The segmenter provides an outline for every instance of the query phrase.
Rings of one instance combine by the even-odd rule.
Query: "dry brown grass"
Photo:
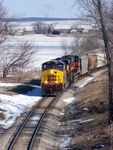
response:
[[[98,149],[106,150],[110,150],[110,146],[111,136],[110,126],[108,122],[108,80],[107,73],[106,73],[96,78],[98,79],[94,80],[85,87],[76,98],[77,98],[78,102],[78,106],[77,110],[78,110],[81,112],[77,114],[79,117],[79,119],[87,120],[88,119],[95,119],[89,122],[78,123],[76,127],[75,125],[75,136],[72,140],[71,143],[71,147],[72,147],[76,146],[78,149],[85,150],[93,150],[94,147],[100,144],[100,145],[103,144],[107,145],[107,146]],[[84,111],[84,108],[87,108],[86,111]]]

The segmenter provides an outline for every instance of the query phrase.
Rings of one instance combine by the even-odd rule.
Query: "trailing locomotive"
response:
[[[106,64],[105,55],[106,54],[96,52],[92,52],[79,57],[80,56],[74,55],[66,55],[62,57],[54,59],[54,60],[49,61],[42,64],[42,71],[41,82],[42,94],[43,96],[52,95],[56,95],[61,91],[62,91],[66,88],[67,88],[69,84],[73,83],[79,76],[87,73],[90,71],[94,70],[105,65]]]

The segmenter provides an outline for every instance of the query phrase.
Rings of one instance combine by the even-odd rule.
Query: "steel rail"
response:
[[[39,108],[41,104],[46,98],[44,98],[40,100],[33,108],[28,114],[23,122],[19,127],[17,130],[17,131],[11,141],[7,149],[8,150],[12,150],[12,149],[14,145],[17,140],[17,139],[19,136],[21,132],[29,120],[30,118],[36,110],[37,109]]]
[[[41,126],[44,119],[48,112],[50,108],[54,106],[54,104],[59,98],[59,96],[54,98],[53,99],[46,108],[39,121],[37,124],[33,133],[30,141],[28,145],[27,150],[32,150],[33,146],[34,143],[38,132],[39,132]],[[60,96],[61,96],[61,95],[60,94]]]

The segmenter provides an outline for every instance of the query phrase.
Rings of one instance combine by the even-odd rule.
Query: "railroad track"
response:
[[[44,98],[37,103],[29,113],[24,120],[17,130],[12,139],[9,145],[8,146],[7,150],[21,150],[19,149],[25,150],[23,149],[31,150],[33,147],[36,137],[37,136],[40,129],[42,125],[42,123],[47,114],[49,110],[53,108],[55,104],[58,100],[61,95],[60,95],[56,97],[48,97]],[[35,123],[34,124],[33,117],[37,117],[40,113],[40,119],[39,117],[36,121],[35,119]]]

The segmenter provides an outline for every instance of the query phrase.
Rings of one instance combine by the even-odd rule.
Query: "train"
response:
[[[79,56],[77,55],[66,55],[43,63],[42,65],[41,80],[41,84],[42,96],[55,96],[64,91],[67,87],[81,76],[91,72],[97,69],[107,65],[106,56],[104,52],[102,51],[92,51]]]

